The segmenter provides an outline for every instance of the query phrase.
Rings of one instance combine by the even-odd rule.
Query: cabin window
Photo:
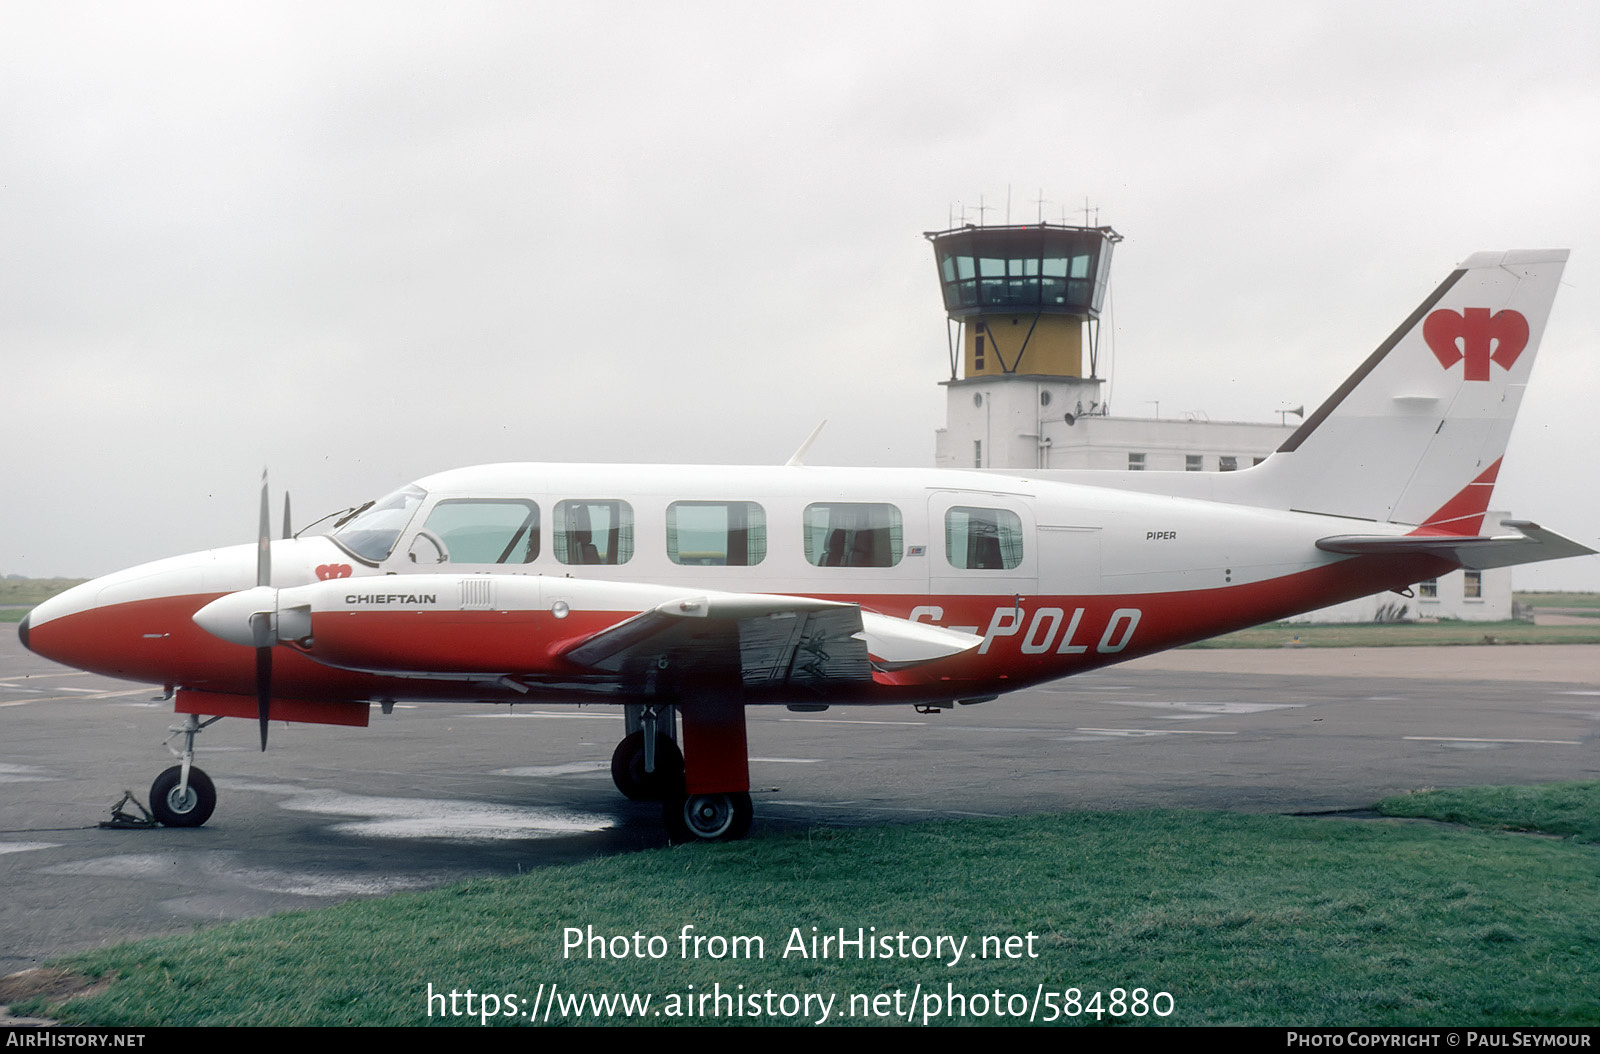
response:
[[[531,501],[506,499],[446,499],[435,506],[412,545],[411,556],[416,563],[445,562],[463,564],[518,564],[532,562],[539,554],[539,507]],[[442,543],[443,551],[433,555]]]
[[[357,557],[374,562],[381,562],[389,556],[400,536],[426,495],[423,490],[415,486],[407,486],[348,515],[346,519],[336,522],[332,537]]]
[[[1020,565],[1023,555],[1023,532],[1020,517],[1009,510],[962,507],[953,507],[945,515],[946,554],[951,566],[963,569],[1012,569]]]
[[[813,565],[827,567],[891,567],[899,563],[903,553],[902,516],[894,505],[878,503],[816,503],[808,506],[804,513],[804,541],[806,558]]]
[[[620,500],[567,500],[557,504],[554,509],[552,543],[553,553],[560,563],[572,565],[613,565],[626,563],[632,558],[634,547],[633,531],[634,523],[631,504]]]
[[[763,508],[756,503],[737,501],[682,501],[668,505],[666,521],[666,537],[668,556],[676,564],[696,566],[752,566],[760,563],[766,555],[766,520]]]

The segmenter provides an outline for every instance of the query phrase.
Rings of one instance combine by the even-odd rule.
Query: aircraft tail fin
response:
[[[1252,495],[1276,507],[1416,526],[1420,532],[1462,536],[1479,531],[1568,253],[1566,249],[1476,253],[1461,264],[1268,460],[1250,472]]]

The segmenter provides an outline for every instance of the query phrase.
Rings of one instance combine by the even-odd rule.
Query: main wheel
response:
[[[203,825],[213,813],[216,803],[216,794],[212,781],[201,769],[190,767],[187,794],[179,794],[182,771],[180,766],[173,766],[160,774],[152,785],[150,793],[151,809],[156,819],[165,826],[180,827],[197,827]]]
[[[617,746],[611,762],[611,771],[615,785],[628,799],[640,801],[661,801],[681,792],[684,773],[684,760],[679,748],[668,736],[657,734],[654,772],[645,772],[644,749],[644,734],[642,730],[627,735]]]
[[[672,797],[663,803],[663,819],[671,839],[676,842],[713,841],[729,841],[743,838],[748,832],[753,816],[752,802],[748,792],[721,792]]]

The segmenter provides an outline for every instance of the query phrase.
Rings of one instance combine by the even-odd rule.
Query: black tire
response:
[[[720,792],[718,793],[683,795],[668,799],[663,806],[663,819],[670,838],[676,843],[741,840],[748,833],[753,817],[752,801],[748,792]]]
[[[646,774],[644,767],[644,734],[642,730],[628,735],[618,745],[611,760],[611,773],[616,786],[629,800],[644,801],[661,801],[682,793],[684,762],[680,749],[668,736],[658,734],[656,741],[655,772]]]
[[[173,766],[160,774],[153,782],[150,793],[151,812],[162,825],[174,827],[199,827],[211,817],[216,804],[216,793],[213,783],[203,771],[195,767],[190,768],[187,795],[180,799],[178,793],[181,777],[181,766]]]

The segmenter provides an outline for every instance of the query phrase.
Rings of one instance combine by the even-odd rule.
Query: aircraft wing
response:
[[[679,587],[555,577],[422,574],[338,580],[281,589],[261,587],[222,597],[196,614],[195,622],[221,638],[250,646],[258,619],[269,616],[276,639],[316,662],[342,669],[401,677],[443,680],[588,680],[595,676],[614,684],[644,686],[665,671],[738,669],[745,687],[756,694],[800,688],[805,695],[873,681],[874,672],[899,670],[961,654],[982,644],[980,636],[869,612],[852,603],[799,596],[685,590]]]
[[[1520,533],[1505,536],[1383,535],[1338,535],[1317,540],[1316,546],[1323,551],[1350,555],[1401,554],[1431,554],[1446,558],[1469,570],[1482,570],[1540,561],[1593,554],[1596,550],[1543,528],[1531,521],[1505,520],[1501,525],[1511,527]]]
[[[861,610],[856,604],[793,596],[722,593],[674,599],[594,634],[563,653],[562,658],[593,670],[618,673],[626,667],[696,653],[731,655],[736,650],[746,688],[785,685],[814,688],[830,684],[870,682],[873,670],[900,670],[959,654],[982,644],[979,636]]]

